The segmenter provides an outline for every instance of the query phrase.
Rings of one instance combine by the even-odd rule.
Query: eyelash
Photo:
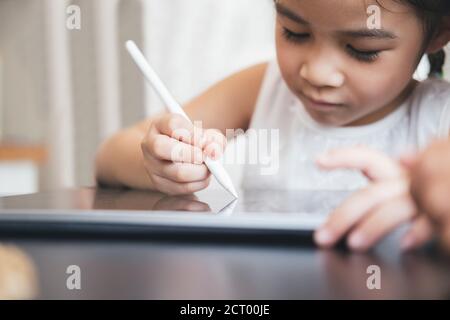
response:
[[[305,33],[295,33],[283,27],[283,35],[285,38],[285,39],[294,43],[299,43],[309,38],[309,34]]]
[[[381,51],[364,51],[358,50],[351,46],[352,45],[347,45],[346,47],[347,51],[351,56],[360,61],[367,62],[374,62],[379,56]]]
[[[370,63],[375,61],[380,55],[381,51],[363,51],[355,49],[352,45],[347,45],[346,50],[349,55],[359,61]],[[295,33],[283,27],[283,35],[286,40],[298,44],[303,42],[307,40],[310,36],[310,35],[306,33]]]

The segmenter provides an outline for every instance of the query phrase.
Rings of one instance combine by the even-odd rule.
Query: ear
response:
[[[432,54],[437,52],[447,45],[450,41],[450,16],[445,16],[442,20],[438,31],[431,41],[425,53]]]

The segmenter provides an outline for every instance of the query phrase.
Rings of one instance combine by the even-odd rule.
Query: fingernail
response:
[[[364,236],[359,233],[355,233],[350,236],[348,240],[348,245],[353,249],[359,249],[364,248],[366,244],[365,241]]]
[[[213,160],[214,160],[214,159],[211,152],[210,152],[206,149],[203,150],[203,155],[205,158],[209,158]]]
[[[216,155],[217,157],[216,150],[213,148],[211,151],[211,158],[215,160],[216,160]]]
[[[222,154],[222,152],[217,148],[213,148],[212,155],[214,160],[219,160],[221,158]]]
[[[328,245],[332,243],[334,239],[332,233],[327,229],[319,229],[314,235],[315,240],[317,244],[322,245]]]

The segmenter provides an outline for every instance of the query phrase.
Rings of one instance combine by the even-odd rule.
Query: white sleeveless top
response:
[[[404,153],[422,149],[432,140],[438,137],[447,137],[450,133],[450,83],[437,79],[430,79],[418,84],[408,99],[397,109],[386,117],[369,125],[354,127],[332,127],[319,124],[308,114],[300,100],[291,92],[283,80],[277,62],[269,63],[249,129],[246,135],[248,148],[259,145],[259,150],[267,151],[262,153],[267,159],[245,163],[242,184],[242,189],[293,189],[316,190],[355,190],[367,184],[367,179],[359,172],[352,170],[322,171],[315,166],[315,159],[328,150],[346,146],[365,145],[395,157]],[[275,132],[279,132],[279,142],[277,145]],[[258,134],[265,131],[267,136],[273,139],[265,139],[263,134]],[[275,150],[270,150],[271,146],[275,146]]]

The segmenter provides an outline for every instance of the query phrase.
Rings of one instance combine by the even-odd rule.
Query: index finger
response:
[[[405,170],[393,159],[382,153],[364,146],[357,146],[353,147],[348,147],[332,150],[318,158],[316,162],[322,168],[327,170],[340,169],[356,169],[362,171],[365,176],[374,181],[401,177],[405,174]]]
[[[315,240],[320,245],[328,247],[333,245],[347,234],[354,226],[379,205],[394,197],[403,193],[407,190],[407,184],[403,181],[389,181],[370,185],[366,188],[358,191],[351,195],[339,206],[333,211],[325,222],[315,233]]]
[[[174,114],[166,114],[161,117],[160,121],[155,121],[154,125],[157,131],[161,134],[166,135],[172,138],[185,143],[201,147],[201,143],[203,135],[201,129],[194,126],[190,120],[180,115]]]

